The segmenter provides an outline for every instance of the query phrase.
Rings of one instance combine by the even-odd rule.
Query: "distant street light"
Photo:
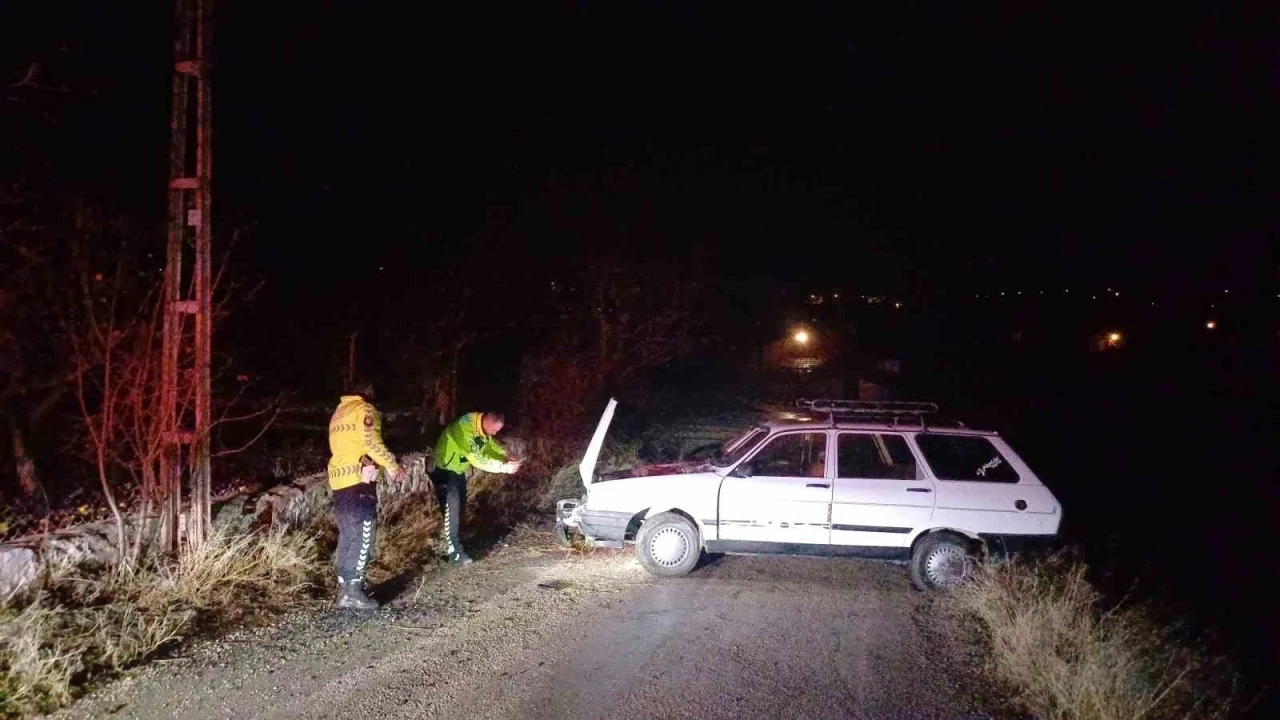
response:
[[[1205,324],[1206,329],[1211,330],[1216,329],[1216,322],[1212,320],[1208,320]]]
[[[793,338],[797,343],[802,345],[806,344],[809,340],[809,334],[803,330],[799,330],[794,333]]]

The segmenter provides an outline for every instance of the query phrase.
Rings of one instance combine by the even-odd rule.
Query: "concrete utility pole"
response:
[[[165,549],[176,549],[183,533],[182,484],[184,465],[190,478],[190,507],[185,519],[185,535],[189,543],[198,544],[204,541],[210,524],[211,333],[212,323],[210,266],[211,226],[212,106],[210,85],[213,0],[175,0],[169,191],[161,408],[166,444],[160,460],[161,540]],[[184,329],[186,315],[194,316],[190,354],[184,351],[188,336]],[[184,255],[189,244],[194,251],[189,284],[184,278],[187,266]]]

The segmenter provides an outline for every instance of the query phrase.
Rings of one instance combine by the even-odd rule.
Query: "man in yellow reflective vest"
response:
[[[329,441],[331,456],[328,466],[328,478],[333,497],[333,508],[339,536],[335,560],[339,590],[337,607],[366,610],[379,606],[364,593],[363,580],[366,569],[374,554],[377,516],[377,482],[389,476],[394,480],[402,480],[405,472],[394,455],[385,447],[381,435],[381,416],[372,404],[374,395],[372,383],[361,380],[349,395],[343,395],[329,422]]]
[[[449,563],[468,564],[472,561],[460,544],[459,530],[467,496],[466,473],[472,466],[486,472],[511,474],[518,471],[521,462],[507,460],[507,452],[493,437],[504,427],[505,419],[502,414],[494,412],[471,412],[463,415],[445,428],[437,442],[431,460],[432,468],[429,472],[444,519],[445,550]]]

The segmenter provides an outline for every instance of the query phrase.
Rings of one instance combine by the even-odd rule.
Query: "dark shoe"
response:
[[[363,590],[361,580],[354,580],[343,583],[340,589],[336,607],[343,609],[372,610],[379,607],[378,603],[366,596]]]
[[[466,552],[460,549],[453,552],[448,555],[448,562],[451,564],[466,565],[474,562]]]

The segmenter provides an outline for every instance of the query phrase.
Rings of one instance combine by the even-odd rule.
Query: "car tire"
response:
[[[971,551],[971,544],[967,539],[952,533],[938,532],[926,536],[918,542],[912,554],[909,571],[912,586],[921,591],[952,589],[972,575],[974,555]]]
[[[641,565],[651,574],[661,577],[675,577],[687,574],[695,568],[701,555],[700,535],[694,523],[685,516],[672,512],[665,512],[646,519],[641,526],[636,539],[636,555]]]

